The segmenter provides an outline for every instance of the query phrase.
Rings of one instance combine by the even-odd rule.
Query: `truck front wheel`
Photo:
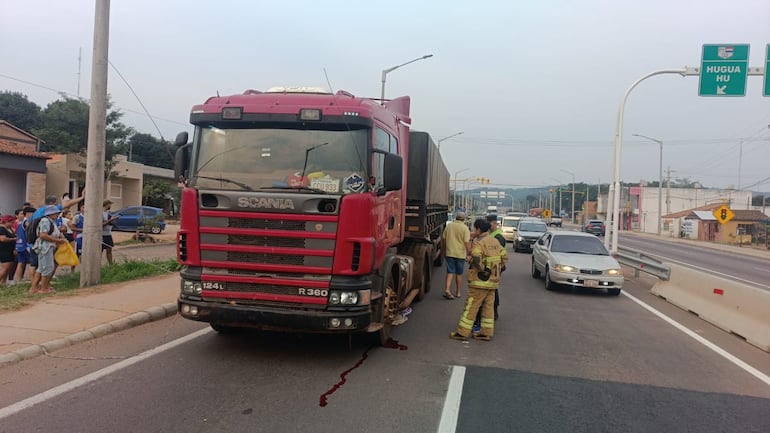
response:
[[[372,321],[383,325],[379,330],[374,332],[373,339],[375,344],[384,345],[390,340],[390,335],[393,317],[393,305],[396,301],[397,296],[394,287],[392,276],[388,275],[386,284],[383,296],[378,299],[372,306]]]

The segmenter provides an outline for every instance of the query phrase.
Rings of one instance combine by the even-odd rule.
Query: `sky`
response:
[[[386,74],[386,97],[411,96],[413,129],[427,131],[437,140],[458,134],[441,142],[441,153],[453,178],[487,177],[499,187],[529,187],[572,183],[607,183],[613,179],[614,143],[620,101],[631,84],[653,70],[700,66],[702,44],[750,44],[749,67],[763,67],[770,36],[770,0],[656,0],[424,1],[352,2],[348,1],[120,0],[111,3],[108,93],[124,113],[123,122],[139,131],[172,140],[179,131],[192,131],[188,118],[191,107],[218,93],[223,95],[276,86],[320,86],[368,97],[380,97],[381,71],[428,54],[434,55]],[[663,141],[663,165],[673,179],[696,181],[707,187],[741,187],[770,192],[770,97],[762,97],[763,76],[748,76],[745,97],[698,97],[698,77],[667,74],[645,79],[631,93],[625,108],[620,173],[623,182],[658,181],[660,145],[631,134],[641,134]],[[0,23],[0,91],[18,91],[43,107],[64,93],[89,98],[94,14],[94,0],[4,0]],[[158,129],[142,109],[142,103],[153,118]]]

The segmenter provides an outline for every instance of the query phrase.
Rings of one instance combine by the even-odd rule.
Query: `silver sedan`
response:
[[[557,285],[564,285],[594,289],[606,289],[610,295],[619,295],[624,279],[620,264],[612,257],[599,239],[595,236],[588,233],[565,231],[547,231],[534,245],[531,266],[531,274],[534,279],[544,275],[546,289],[551,290],[555,289]]]

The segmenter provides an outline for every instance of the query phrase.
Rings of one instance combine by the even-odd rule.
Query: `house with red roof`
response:
[[[46,192],[46,162],[49,156],[39,151],[40,145],[43,141],[34,135],[17,127],[6,121],[0,119],[0,191],[0,214],[10,214],[17,209],[26,201],[30,201],[35,207],[43,204]]]

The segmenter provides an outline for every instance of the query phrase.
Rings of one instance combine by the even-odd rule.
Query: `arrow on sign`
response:
[[[723,95],[727,93],[725,93],[726,85],[722,85],[724,86],[717,86],[717,95]]]

